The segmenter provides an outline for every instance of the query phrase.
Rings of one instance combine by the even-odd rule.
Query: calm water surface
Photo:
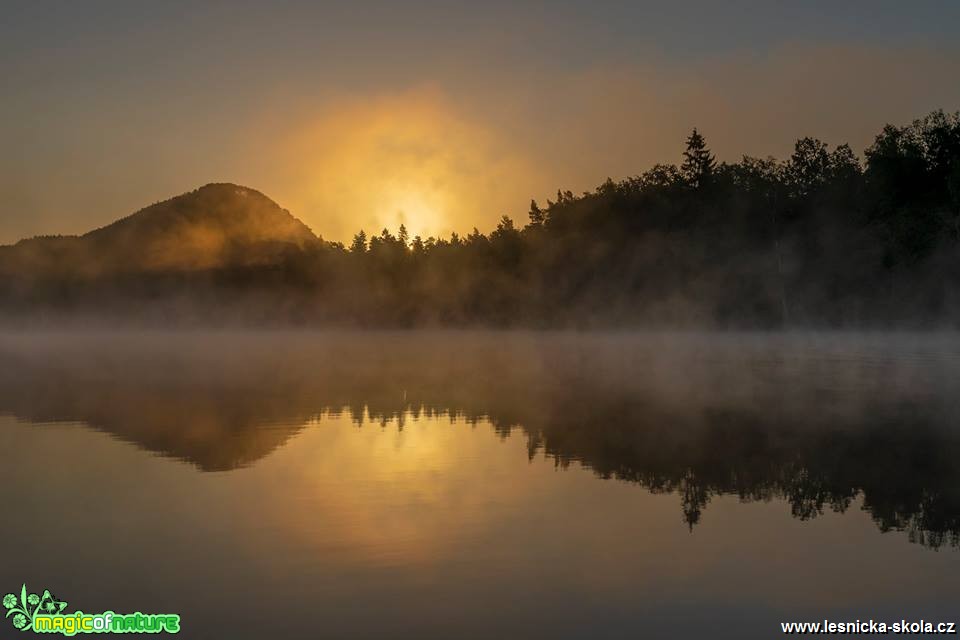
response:
[[[0,591],[47,587],[77,610],[180,612],[186,638],[501,638],[778,637],[780,620],[958,620],[960,579],[960,339],[949,336],[882,335],[749,335],[453,333],[382,333],[8,334],[0,336],[0,482],[4,497]]]

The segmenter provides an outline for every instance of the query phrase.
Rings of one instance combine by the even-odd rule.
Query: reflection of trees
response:
[[[0,340],[0,411],[32,422],[80,421],[149,450],[189,461],[204,470],[228,470],[255,462],[286,442],[306,421],[322,412],[348,413],[356,423],[404,425],[404,421],[452,415],[471,423],[489,420],[500,437],[525,436],[530,457],[544,454],[563,467],[580,462],[599,476],[637,483],[654,492],[678,494],[685,522],[696,526],[714,495],[736,495],[746,501],[784,500],[798,519],[812,518],[826,510],[846,511],[858,496],[881,530],[906,530],[911,540],[933,547],[960,544],[960,434],[951,428],[958,409],[947,390],[956,382],[952,366],[889,358],[886,365],[860,368],[857,358],[793,360],[758,343],[696,349],[670,343],[652,347],[642,339],[498,334],[371,334],[363,336],[155,337],[143,342],[111,339]]]
[[[634,481],[654,491],[679,494],[686,522],[693,528],[713,495],[733,494],[746,501],[785,500],[796,518],[809,519],[829,509],[843,513],[860,494],[864,505],[882,531],[906,530],[914,541],[937,547],[947,543],[956,546],[960,540],[960,475],[954,463],[960,451],[960,437],[947,434],[925,421],[884,425],[879,421],[866,425],[846,424],[814,429],[800,422],[779,425],[773,430],[748,410],[735,415],[704,413],[702,423],[676,436],[668,432],[672,425],[637,430],[629,442],[616,429],[609,440],[605,429],[579,428],[556,421],[542,426],[539,435],[545,451],[563,464],[578,460],[603,477]]]

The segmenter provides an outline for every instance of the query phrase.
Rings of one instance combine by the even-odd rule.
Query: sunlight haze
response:
[[[745,4],[690,3],[680,7],[626,3],[449,3],[166,3],[149,7],[102,1],[80,5],[8,1],[0,28],[0,72],[6,91],[0,107],[0,190],[6,213],[0,217],[0,243],[40,234],[81,233],[208,182],[234,182],[262,191],[329,240],[348,242],[361,227],[369,234],[406,224],[412,236],[489,231],[504,213],[522,225],[532,197],[542,203],[559,189],[581,192],[605,180],[638,174],[658,162],[678,162],[686,134],[695,126],[703,130],[719,159],[737,161],[743,154],[784,157],[798,135],[813,135],[833,144],[848,142],[859,154],[885,122],[903,123],[935,108],[953,109],[960,100],[960,84],[929,79],[960,77],[956,38],[960,9],[954,2]]]

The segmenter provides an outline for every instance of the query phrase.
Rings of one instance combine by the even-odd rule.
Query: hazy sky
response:
[[[862,150],[885,122],[903,124],[936,108],[960,109],[960,1],[752,2],[341,2],[57,2],[0,0],[0,243],[38,234],[82,232],[211,181],[237,182],[263,191],[328,239],[346,240],[361,226],[369,232],[406,222],[412,233],[434,234],[490,228],[504,212],[524,222],[530,198],[544,199],[560,189],[590,190],[607,176],[618,178],[642,172],[655,162],[677,162],[688,130],[697,125],[721,159],[737,160],[742,154],[787,156],[796,138],[807,134]]]

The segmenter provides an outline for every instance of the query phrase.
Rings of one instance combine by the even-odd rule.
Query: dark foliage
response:
[[[659,165],[642,174],[616,182],[609,179],[592,192],[560,192],[543,206],[531,201],[528,223],[521,229],[505,216],[492,232],[442,238],[409,238],[406,229],[357,234],[350,244],[305,241],[298,228],[295,242],[273,237],[269,244],[231,237],[232,259],[216,262],[187,260],[182,268],[101,271],[88,276],[85,268],[31,271],[30,265],[0,254],[0,271],[7,272],[1,303],[8,317],[43,311],[53,318],[76,312],[107,313],[140,320],[216,322],[337,323],[355,325],[693,326],[732,327],[829,326],[955,326],[960,278],[960,115],[938,111],[905,127],[886,126],[865,153],[864,166],[847,144],[833,148],[814,138],[799,139],[787,161],[746,157],[736,163],[718,163],[696,129],[689,137],[681,166]],[[69,263],[69,238],[32,240],[43,245],[48,262]],[[236,259],[256,249],[258,259]]]

